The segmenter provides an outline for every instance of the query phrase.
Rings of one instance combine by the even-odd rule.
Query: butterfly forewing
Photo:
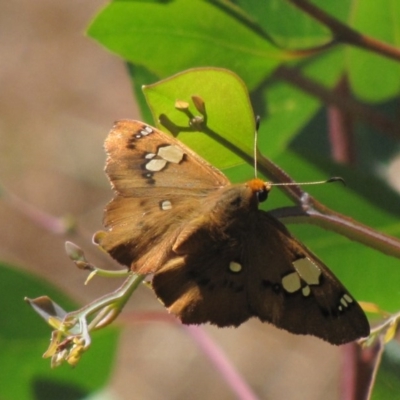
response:
[[[183,215],[187,218],[201,212],[198,200],[213,191],[228,184],[228,179],[217,169],[213,167],[176,139],[139,121],[122,120],[115,123],[105,142],[105,147],[108,155],[106,167],[106,172],[117,194],[106,208],[104,223],[108,231],[97,237],[99,244],[121,263],[135,268],[139,272],[151,272],[159,265],[154,261],[164,259],[158,256],[166,243],[168,235],[172,234]],[[163,242],[154,256],[154,246]],[[144,257],[140,265],[134,263]]]
[[[213,167],[176,139],[158,130],[138,121],[123,120],[116,123],[106,139],[105,146],[108,156],[106,167],[106,172],[118,193],[137,197],[144,196],[157,196],[153,189],[168,188],[184,194],[184,190],[213,189],[229,184],[227,178],[217,169]]]

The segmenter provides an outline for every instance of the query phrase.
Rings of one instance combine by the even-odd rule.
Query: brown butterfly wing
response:
[[[164,133],[141,122],[128,120],[123,120],[116,123],[106,139],[105,146],[108,156],[106,167],[106,172],[117,195],[106,207],[104,221],[107,231],[96,235],[97,243],[122,264],[130,266],[137,272],[148,273],[158,268],[161,263],[168,259],[174,232],[181,223],[182,216],[188,218],[199,213],[198,202],[208,193],[228,184],[227,178],[218,170],[207,163],[179,141]]]
[[[177,254],[155,273],[153,286],[156,293],[170,311],[179,317],[184,323],[195,324],[210,322],[219,326],[236,326],[253,316],[296,334],[308,334],[317,336],[333,344],[341,344],[369,335],[369,325],[363,311],[343,286],[325,266],[303,246],[293,238],[281,223],[264,212],[250,209],[245,218],[238,218],[215,239],[214,228],[205,222],[194,224],[185,235],[184,244],[178,246]],[[203,221],[209,220],[203,216]]]
[[[253,314],[264,321],[270,322],[279,328],[285,329],[292,333],[314,335],[334,344],[343,344],[369,335],[370,329],[368,321],[360,306],[341,283],[325,265],[303,245],[290,235],[286,228],[278,221],[263,211],[259,211],[259,217],[255,226],[257,241],[254,245],[254,251],[250,255],[249,263],[256,269],[254,282],[249,282],[249,303]],[[264,243],[270,243],[272,237],[275,241],[272,251],[266,252]],[[274,275],[269,265],[274,265]]]

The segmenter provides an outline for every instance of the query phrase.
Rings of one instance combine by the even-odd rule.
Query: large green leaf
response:
[[[0,393],[0,398],[5,400],[34,399],[48,400],[59,399],[81,399],[90,393],[106,385],[112,369],[112,363],[115,352],[118,334],[116,329],[107,329],[94,335],[93,346],[83,357],[77,368],[73,369],[66,365],[51,371],[49,358],[45,360],[41,357],[49,344],[51,330],[23,300],[25,296],[33,298],[43,295],[48,295],[68,310],[76,309],[76,305],[52,286],[39,279],[10,266],[0,265],[0,302],[2,306],[2,317],[0,321],[0,344],[1,348],[0,367],[2,374]]]
[[[239,5],[244,10],[267,32],[269,33],[278,44],[285,48],[298,49],[302,49],[323,44],[332,39],[332,34],[327,28],[285,0],[271,0],[267,1],[251,0],[237,0],[235,3]],[[335,11],[342,11],[344,7],[349,7],[345,2],[339,2],[335,1]],[[328,2],[333,0],[325,0]]]
[[[143,66],[161,78],[192,67],[205,66],[228,67],[240,75],[249,87],[254,87],[278,65],[286,56],[284,51],[278,49],[259,31],[257,26],[245,19],[243,15],[230,7],[226,9],[202,0],[176,0],[164,2],[115,1],[104,8],[89,27],[88,34],[108,48],[130,62]]]

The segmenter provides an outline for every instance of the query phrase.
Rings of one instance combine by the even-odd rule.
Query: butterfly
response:
[[[220,327],[238,326],[253,316],[295,334],[314,335],[337,346],[369,335],[369,322],[358,303],[328,268],[300,242],[292,236],[283,224],[267,212],[259,209],[259,203],[267,199],[271,185],[256,178],[242,184],[231,184],[225,175],[175,138],[140,121],[122,120],[115,123],[105,142],[107,155],[106,172],[117,195],[106,207],[104,217],[105,232],[98,236],[98,244],[120,263],[138,274],[153,274],[152,286],[157,296],[169,311],[186,324],[212,323]]]

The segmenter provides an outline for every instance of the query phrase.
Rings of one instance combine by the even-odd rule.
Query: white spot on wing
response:
[[[291,293],[295,292],[301,288],[301,283],[300,278],[297,272],[294,272],[287,275],[282,278],[282,285],[285,290],[290,293]]]
[[[308,258],[302,258],[293,262],[293,264],[300,276],[308,285],[319,285],[319,279],[321,275],[321,271],[315,263]]]
[[[308,296],[311,294],[311,291],[309,286],[308,285],[302,288],[302,292],[303,296],[307,297]]]
[[[152,171],[155,172],[160,171],[164,168],[167,163],[167,161],[163,159],[152,159],[152,160],[148,162],[145,166],[145,167],[148,171]]]
[[[151,159],[155,157],[155,154],[153,153],[147,153],[145,156],[146,159]]]
[[[168,210],[172,209],[172,204],[169,200],[165,200],[161,202],[161,209],[165,211]]]
[[[157,155],[161,157],[163,159],[169,162],[176,163],[180,163],[183,158],[184,152],[178,147],[174,145],[167,145],[169,146],[160,147],[157,153]]]
[[[340,303],[345,307],[349,306],[348,305],[345,299],[344,298],[343,296],[340,300]]]
[[[143,127],[145,128],[140,131],[140,132],[142,136],[146,136],[153,132],[153,131],[150,127],[146,126],[147,127]]]
[[[352,303],[353,301],[353,300],[348,294],[344,294],[343,297],[347,302],[348,303]]]
[[[241,271],[242,269],[242,268],[241,264],[231,261],[233,262],[230,262],[229,266],[229,270],[232,272],[237,273]]]

